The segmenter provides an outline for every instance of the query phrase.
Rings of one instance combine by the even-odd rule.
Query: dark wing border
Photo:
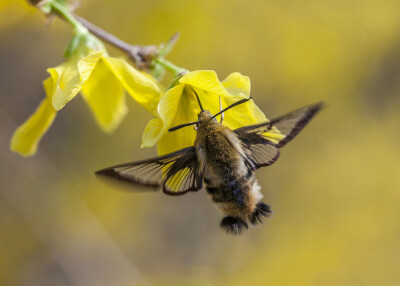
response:
[[[241,133],[237,135],[241,142],[245,152],[246,156],[246,160],[249,164],[252,169],[255,170],[261,167],[268,166],[274,163],[280,156],[280,152],[277,145],[265,138],[261,135],[254,132],[250,132],[248,133]]]
[[[169,195],[175,196],[184,194],[190,191],[199,191],[202,187],[202,183],[203,177],[200,171],[199,164],[197,160],[197,156],[195,150],[193,156],[183,156],[176,160],[173,164],[168,171],[167,175],[163,185],[163,192]],[[178,184],[178,190],[183,186],[183,191],[175,191],[169,190],[168,182],[173,182],[174,184]]]
[[[299,133],[324,105],[324,102],[319,102],[319,103],[301,108],[287,114],[274,119],[269,122],[254,125],[246,126],[239,128],[234,130],[237,135],[242,135],[248,133],[256,133],[260,135],[266,132],[270,132],[274,126],[286,136],[275,145],[280,148],[287,144],[290,141],[299,134]],[[294,124],[290,126],[282,126],[289,121],[294,121]],[[268,137],[262,136],[264,139],[268,140]],[[287,132],[282,129],[288,129],[288,132]]]
[[[163,188],[163,192],[169,195],[178,195],[183,194],[189,191],[196,191],[200,189],[202,185],[202,176],[200,173],[195,148],[192,146],[165,155],[139,161],[120,164],[109,167],[95,172],[95,174],[104,176],[128,183],[157,189],[161,187]],[[196,184],[185,190],[178,193],[171,191],[169,191],[164,188],[165,182],[180,171],[187,167],[185,163],[190,162],[193,170],[192,175],[195,179]],[[151,175],[153,179],[143,179],[142,175],[145,176],[147,171],[147,175]]]
[[[245,158],[249,165],[254,170],[264,166],[268,166],[272,164],[278,159],[280,154],[279,149],[294,138],[307,124],[323,106],[324,102],[321,102],[316,104],[304,107],[287,114],[274,119],[269,122],[242,127],[234,130],[241,142],[247,158]],[[285,135],[285,137],[276,143],[272,142],[271,139],[277,140],[276,138],[268,137],[265,132],[281,134]]]

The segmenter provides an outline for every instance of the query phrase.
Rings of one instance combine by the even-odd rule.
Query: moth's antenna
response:
[[[214,118],[219,115],[224,113],[226,111],[236,106],[244,103],[250,100],[251,99],[253,98],[251,97],[250,97],[246,99],[243,99],[232,104],[226,108],[222,110],[213,116],[212,118]]]
[[[175,131],[181,128],[192,125],[200,123],[200,121],[196,121],[198,122],[194,122],[183,124],[170,128],[168,131]]]
[[[222,102],[221,96],[219,96],[219,99],[220,111],[222,111]],[[222,112],[221,115],[220,123],[222,123],[224,119],[224,113]]]
[[[192,89],[195,94],[201,110],[202,112],[204,110],[202,106],[198,95],[194,89],[192,87]]]
[[[200,123],[200,121],[195,121],[197,122],[194,122],[183,124],[170,128],[168,131],[175,131],[181,128],[192,125]],[[202,106],[198,95],[196,91],[192,88],[192,89],[195,94],[200,107],[201,111],[205,111],[204,110]]]

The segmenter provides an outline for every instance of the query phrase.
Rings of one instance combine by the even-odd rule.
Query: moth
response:
[[[248,223],[255,225],[262,222],[262,217],[269,217],[272,213],[271,208],[262,201],[261,189],[254,174],[257,169],[273,164],[278,158],[280,154],[280,148],[297,136],[300,132],[322,107],[322,103],[307,106],[267,122],[243,127],[233,130],[222,124],[225,112],[234,107],[247,102],[250,98],[240,100],[223,109],[220,102],[220,111],[213,116],[208,110],[204,110],[197,94],[193,89],[201,110],[198,116],[198,121],[184,124],[168,129],[171,132],[194,124],[197,131],[194,145],[169,154],[141,161],[120,164],[97,171],[96,174],[135,184],[163,190],[166,195],[181,195],[188,192],[202,189],[204,183],[205,189],[212,199],[221,209],[225,216],[220,223],[221,228],[233,235],[241,234],[244,229],[248,229]],[[278,143],[274,134],[281,134]],[[220,122],[215,118],[221,114]]]

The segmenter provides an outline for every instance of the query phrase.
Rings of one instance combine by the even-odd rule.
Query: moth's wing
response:
[[[183,194],[189,191],[196,191],[202,188],[202,184],[203,176],[198,162],[196,152],[193,146],[193,151],[190,155],[182,156],[175,161],[168,170],[163,186],[163,192],[170,195],[178,195]]]
[[[244,148],[248,150],[248,154],[249,160],[253,162],[257,168],[270,165],[276,161],[279,156],[279,152],[278,148],[280,148],[293,139],[307,124],[323,106],[323,103],[318,103],[313,105],[304,107],[268,122],[239,128],[234,131],[243,144]]]
[[[274,163],[279,157],[280,153],[277,145],[265,138],[261,135],[254,132],[244,132],[240,133],[236,133],[241,142],[246,156],[247,161],[254,171],[259,168],[264,166],[268,166]]]
[[[163,186],[163,191],[169,194],[182,194],[188,191],[194,191],[201,188],[202,177],[198,169],[197,158],[194,146],[188,147],[166,155],[145,160],[117,165],[97,171],[95,175],[101,175],[113,178],[128,183],[155,188],[159,188]],[[179,174],[179,185],[176,186],[175,179]],[[165,188],[174,182],[174,188]],[[181,172],[188,169],[191,171],[184,174]]]
[[[257,134],[262,135],[262,137],[270,141],[275,143],[280,148],[293,139],[307,124],[323,106],[322,102],[301,108],[290,113],[265,123],[242,127],[235,130],[235,133],[239,135],[249,133],[253,133]]]

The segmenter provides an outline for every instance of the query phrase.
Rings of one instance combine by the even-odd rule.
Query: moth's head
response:
[[[198,115],[198,120],[195,126],[196,131],[200,126],[202,126],[218,123],[217,119],[207,110],[202,110]]]
[[[251,99],[251,97],[244,99],[238,101],[230,105],[226,108],[222,110],[221,104],[221,100],[220,103],[221,111],[213,115],[207,110],[204,110],[202,106],[199,98],[194,89],[193,91],[195,94],[199,104],[199,106],[201,110],[199,114],[198,115],[198,121],[179,125],[169,129],[169,131],[175,131],[181,128],[188,126],[195,125],[195,129],[196,129],[202,126],[210,126],[210,124],[214,125],[218,123],[216,116],[217,116],[230,109],[231,108],[246,102]]]
[[[217,121],[213,116],[208,110],[202,110],[198,115],[198,121],[201,123],[209,121],[211,119],[215,119],[213,120]]]

